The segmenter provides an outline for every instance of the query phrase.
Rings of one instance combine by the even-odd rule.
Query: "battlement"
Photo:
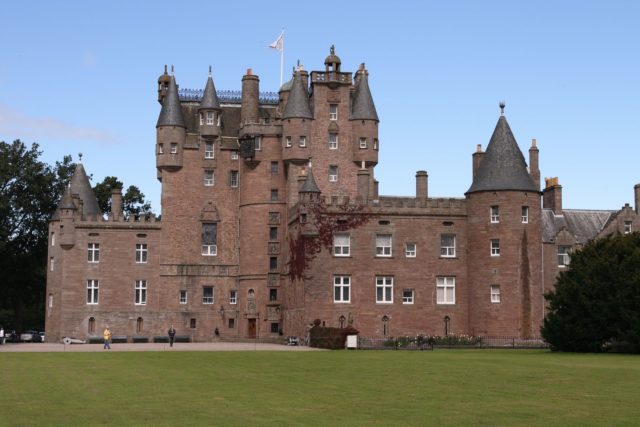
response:
[[[76,228],[116,228],[120,227],[129,229],[136,228],[148,228],[161,229],[161,219],[154,214],[140,215],[130,215],[126,217],[121,216],[116,220],[111,213],[107,216],[97,215],[89,215],[81,218],[78,216],[74,216],[74,224]]]
[[[216,90],[217,97],[221,103],[234,104],[241,104],[242,98],[242,92],[239,90]],[[193,89],[186,88],[178,90],[179,101],[187,101],[200,102],[204,94],[204,89]],[[272,105],[278,105],[279,99],[279,93],[267,91],[269,92],[259,92],[259,101],[261,104]]]

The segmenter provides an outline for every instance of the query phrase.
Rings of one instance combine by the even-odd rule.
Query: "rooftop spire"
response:
[[[482,160],[474,177],[473,182],[467,193],[483,191],[510,190],[539,192],[527,170],[527,165],[523,155],[520,150],[504,115],[500,115],[499,119]]]
[[[368,83],[368,74],[362,63],[360,68],[356,73],[357,81],[353,95],[352,109],[350,118],[353,120],[372,120],[379,121]]]
[[[305,182],[304,182],[299,191],[299,193],[319,193],[321,192],[318,187],[315,181],[312,170],[312,165],[311,158],[309,158],[308,167],[306,178]]]
[[[203,95],[202,99],[198,108],[199,110],[206,109],[221,109],[220,105],[212,78],[211,73],[211,67],[209,67],[209,74]]]
[[[504,101],[500,101],[499,105],[501,112],[501,116],[504,116],[505,101],[503,100]]]
[[[178,95],[178,90],[173,73],[173,65],[172,67],[172,73],[166,95],[163,100],[162,107],[156,127],[163,126],[173,126],[186,127],[185,124]]]
[[[294,75],[293,84],[283,115],[283,119],[294,118],[302,118],[313,119],[313,115],[309,103],[309,95],[300,71],[299,69]]]

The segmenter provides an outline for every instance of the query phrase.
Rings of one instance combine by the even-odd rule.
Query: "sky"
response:
[[[51,164],[70,153],[77,162],[79,152],[94,185],[106,176],[117,176],[126,186],[137,185],[160,214],[160,184],[156,178],[154,149],[156,121],[161,107],[157,101],[157,80],[165,64],[174,65],[176,79],[181,88],[204,89],[210,64],[217,90],[239,90],[247,67],[260,77],[260,91],[278,91],[280,80],[280,55],[267,47],[285,29],[284,71],[286,81],[298,59],[306,70],[322,70],[331,44],[342,61],[342,71],[355,71],[363,61],[369,71],[369,81],[379,118],[380,160],[375,170],[380,195],[415,196],[415,171],[428,171],[430,197],[463,197],[471,184],[471,156],[479,143],[486,148],[499,116],[499,101],[506,101],[505,115],[526,159],[532,138],[538,139],[541,177],[559,177],[565,209],[618,209],[626,203],[634,204],[633,186],[640,182],[640,2],[630,1],[392,1],[297,2],[283,1],[107,1],[36,1],[3,3],[0,34],[0,140],[39,143],[43,160]]]

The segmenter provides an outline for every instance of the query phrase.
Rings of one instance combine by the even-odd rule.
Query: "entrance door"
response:
[[[248,319],[248,338],[256,338],[256,319]]]

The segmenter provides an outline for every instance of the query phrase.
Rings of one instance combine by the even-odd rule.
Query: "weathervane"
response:
[[[499,102],[499,105],[501,112],[502,117],[504,115],[504,111],[505,105],[506,105],[504,100],[503,100]]]

